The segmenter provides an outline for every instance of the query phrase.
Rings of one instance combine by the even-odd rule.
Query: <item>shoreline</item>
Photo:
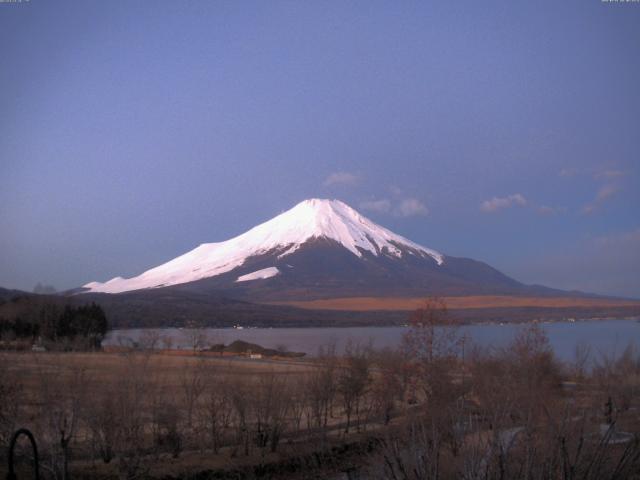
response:
[[[320,326],[319,325],[299,324],[294,324],[271,326],[259,326],[243,325],[239,328],[234,326],[205,326],[201,325],[185,326],[126,326],[114,328],[110,331],[155,330],[175,329],[176,330],[192,330],[190,329],[202,330],[211,329],[229,331],[262,330],[268,330],[277,329],[281,330],[304,329],[326,329],[381,328],[410,328],[409,323],[404,323],[400,324],[396,323],[354,324],[333,324]],[[581,318],[575,318],[571,317],[559,319],[521,319],[510,321],[501,321],[491,320],[466,322],[464,321],[457,324],[458,327],[469,326],[501,326],[530,324],[548,324],[569,323],[594,322],[618,320],[619,321],[636,321],[640,322],[640,315],[619,317],[613,316]]]

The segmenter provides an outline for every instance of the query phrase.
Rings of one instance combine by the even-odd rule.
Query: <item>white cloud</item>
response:
[[[610,179],[622,177],[626,175],[626,172],[619,170],[605,170],[594,174],[594,178],[599,179]]]
[[[323,185],[329,187],[327,186],[344,185],[354,185],[359,182],[359,177],[352,173],[346,172],[340,171],[342,172],[335,172],[331,174],[324,180]]]
[[[597,194],[596,199],[598,201],[603,201],[611,197],[616,193],[618,192],[619,188],[613,185],[604,185],[604,186],[600,188]]]
[[[429,211],[426,205],[417,199],[413,198],[407,198],[402,201],[396,210],[396,214],[403,217],[415,216],[419,215],[424,216],[428,215]]]
[[[388,213],[391,209],[391,202],[387,199],[376,200],[364,201],[359,204],[361,209],[380,213]]]
[[[480,208],[483,212],[488,213],[496,212],[496,211],[514,206],[525,206],[527,203],[527,201],[523,195],[518,193],[503,197],[493,197],[492,199],[483,201],[480,206]]]
[[[389,213],[397,217],[425,216],[429,214],[429,208],[422,202],[415,198],[405,198],[397,203],[386,198],[381,199],[365,201],[359,203],[361,209],[373,212],[386,214]]]
[[[640,228],[635,228],[637,229],[625,232],[618,232],[607,235],[596,237],[594,238],[593,243],[598,247],[616,250],[620,249],[625,250],[632,251],[636,253],[635,257],[640,258],[639,251],[640,253]]]
[[[609,199],[615,195],[620,189],[618,186],[610,184],[606,184],[599,189],[593,201],[583,207],[582,212],[585,214],[589,214],[593,213],[604,203]]]
[[[558,207],[556,206],[540,205],[535,207],[534,206],[535,211],[540,215],[547,216],[561,214],[567,214],[567,208],[562,206]]]
[[[558,212],[555,208],[543,205],[538,207],[537,208],[536,210],[539,214],[544,215],[552,215]]]
[[[397,186],[396,185],[392,185],[388,188],[391,193],[396,196],[399,196],[403,194],[403,190]]]
[[[607,168],[574,168],[570,167],[568,168],[563,168],[557,173],[561,177],[591,176],[596,179],[613,179],[627,176],[628,172],[613,168],[605,169]]]
[[[561,177],[571,177],[575,176],[580,173],[578,169],[572,168],[564,168],[559,171],[558,175]]]

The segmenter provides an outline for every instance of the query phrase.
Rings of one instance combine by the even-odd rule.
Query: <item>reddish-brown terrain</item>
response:
[[[522,307],[553,307],[557,308],[578,307],[640,307],[640,300],[633,300],[590,297],[532,297],[490,295],[492,296],[457,296],[441,297],[450,309],[487,308]],[[396,297],[349,297],[341,298],[299,301],[274,302],[270,304],[292,306],[305,309],[320,310],[363,311],[410,311],[420,307],[425,298],[415,297],[404,298]]]

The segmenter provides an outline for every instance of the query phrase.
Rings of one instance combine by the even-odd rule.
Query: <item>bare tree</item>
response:
[[[139,343],[141,348],[147,350],[154,351],[159,346],[161,338],[160,331],[155,329],[145,329],[141,335],[139,339]]]
[[[4,358],[4,354],[0,353],[0,385],[0,445],[8,445],[10,439],[16,427],[16,423],[19,418],[22,393],[22,380],[8,368],[9,362]],[[0,460],[4,458],[5,449],[0,450]]]
[[[409,331],[404,335],[402,347],[409,359],[409,364],[413,367],[412,372],[417,385],[422,391],[427,402],[436,402],[436,396],[440,397],[436,403],[454,400],[450,396],[455,393],[451,386],[451,374],[458,361],[457,357],[461,352],[463,338],[459,331],[458,322],[448,314],[448,310],[444,301],[436,297],[426,299],[423,306],[411,314]]]
[[[47,459],[44,465],[54,477],[65,480],[69,478],[69,462],[71,446],[81,416],[85,394],[85,383],[84,369],[80,367],[71,367],[63,368],[59,366],[55,367],[60,373],[56,377],[52,376],[50,371],[52,364],[44,366],[40,364],[39,381],[40,390],[39,395],[40,404],[41,434],[42,442]]]
[[[173,458],[178,458],[183,448],[183,431],[180,425],[181,416],[180,409],[172,399],[166,395],[158,395],[154,404],[152,420],[153,424],[154,446],[159,450],[169,451]]]
[[[406,350],[411,353],[413,357],[427,363],[432,363],[439,360],[454,357],[461,352],[462,337],[459,331],[459,322],[449,314],[446,303],[438,297],[431,297],[426,299],[421,307],[412,313],[409,323],[410,329],[403,339],[403,344]]]
[[[204,393],[206,385],[206,365],[203,359],[198,359],[196,363],[191,363],[185,366],[181,382],[182,393],[186,412],[187,427],[191,429],[193,422],[193,415],[197,403]]]
[[[184,330],[184,334],[188,345],[193,351],[195,353],[205,348],[209,343],[209,339],[206,331],[202,329],[196,328],[190,328]]]
[[[401,435],[390,435],[385,438],[378,453],[377,461],[373,461],[368,470],[371,478],[383,480],[389,479],[398,480],[435,480],[441,477],[441,441],[438,430],[428,423],[410,422]]]
[[[640,351],[631,343],[625,349],[621,355],[609,354],[603,354],[594,362],[593,377],[601,393],[596,402],[608,405],[607,422],[612,423],[620,412],[625,412],[630,408],[634,400],[640,396]]]
[[[291,397],[290,410],[291,420],[296,434],[300,433],[301,429],[302,420],[306,411],[308,413],[308,405],[309,395],[307,389],[307,376],[305,371],[304,375],[295,376],[291,381],[290,379],[289,388]]]
[[[236,376],[231,378],[228,384],[228,389],[229,397],[234,408],[232,423],[235,429],[236,439],[235,443],[243,448],[245,457],[249,455],[250,445],[250,417],[253,399],[249,384],[246,379],[240,376]]]
[[[509,369],[509,383],[515,395],[515,402],[520,420],[524,422],[532,421],[537,417],[544,415],[544,409],[550,407],[549,403],[556,397],[552,392],[560,386],[560,367],[555,357],[547,336],[543,328],[536,324],[529,324],[520,328],[515,337],[504,353],[504,361]]]
[[[230,426],[234,409],[229,381],[226,375],[217,375],[209,373],[207,377],[205,396],[205,400],[200,410],[202,421],[208,433],[210,447],[214,453],[218,453],[219,449],[222,445]]]
[[[315,427],[325,429],[328,423],[337,389],[336,381],[336,377],[337,360],[335,352],[335,344],[333,344],[319,350],[316,367],[308,377],[307,384],[307,388],[309,404],[309,418],[313,423]]]
[[[373,408],[377,416],[382,418],[384,425],[387,425],[390,421],[398,403],[403,402],[409,383],[409,376],[408,359],[402,349],[385,349],[375,353],[374,361],[378,371],[374,378],[372,388],[372,395]]]
[[[583,342],[581,342],[576,345],[574,352],[573,373],[576,379],[582,379],[585,375],[587,368],[589,362],[591,357],[591,346]]]
[[[153,395],[154,380],[149,367],[150,356],[137,354],[126,355],[126,375],[120,375],[114,387],[116,392],[113,422],[116,427],[116,437],[114,445],[118,466],[119,477],[124,480],[140,477],[148,471],[148,461],[146,457],[145,438],[145,428],[148,422],[149,397]]]
[[[173,346],[173,338],[169,335],[165,335],[161,337],[161,342],[165,350],[171,350]]]
[[[350,342],[346,345],[344,360],[345,364],[340,370],[338,377],[338,391],[342,399],[343,406],[346,419],[345,433],[349,433],[352,417],[355,415],[358,430],[360,426],[359,417],[362,398],[366,392],[371,380],[370,373],[370,364],[369,349],[361,347]]]
[[[253,414],[256,438],[256,442],[261,449],[269,446],[271,452],[275,452],[279,443],[285,428],[286,422],[286,417],[289,410],[291,398],[287,383],[283,379],[272,372],[262,375],[254,388],[253,399]]]
[[[101,388],[96,388],[92,391],[90,400],[85,406],[83,418],[90,435],[91,445],[93,455],[98,454],[104,463],[110,463],[115,455],[115,446],[117,434],[117,427],[114,421],[114,417],[116,413],[116,400],[114,397],[114,392],[104,386]]]

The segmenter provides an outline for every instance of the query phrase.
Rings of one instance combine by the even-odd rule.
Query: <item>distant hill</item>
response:
[[[124,293],[115,295],[105,294],[87,294],[72,297],[74,302],[94,301],[103,307],[111,324],[117,328],[140,327],[176,327],[189,326],[230,327],[237,325],[260,327],[311,327],[334,326],[402,325],[408,323],[410,307],[399,310],[346,310],[302,308],[292,306],[259,304],[205,294],[182,291],[175,292],[170,289],[158,289],[149,291]],[[522,322],[534,319],[559,320],[570,318],[640,317],[640,303],[632,304],[626,303],[622,305],[610,304],[583,306],[579,305],[555,306],[468,307],[450,309],[450,313],[465,323],[494,321],[505,322]]]
[[[45,305],[63,305],[68,303],[76,306],[94,302],[103,307],[112,328],[164,327],[231,327],[237,325],[260,327],[310,327],[333,326],[400,325],[406,324],[416,299],[407,299],[407,306],[398,305],[397,309],[365,310],[349,306],[350,299],[346,300],[343,311],[333,306],[328,309],[252,303],[219,295],[162,289],[116,294],[91,293],[82,295],[63,296],[59,295],[38,295],[16,290],[0,289],[0,315],[0,320],[24,316],[37,315],[38,309]],[[534,319],[559,320],[570,318],[592,318],[640,316],[640,304],[621,303],[623,304],[544,306],[470,306],[451,308],[450,313],[464,322],[484,322],[489,321],[522,322]],[[398,298],[389,300],[396,306],[399,302]]]
[[[0,287],[0,303],[6,302],[13,298],[20,296],[30,296],[34,294],[27,292],[19,290],[12,289],[8,289]]]

